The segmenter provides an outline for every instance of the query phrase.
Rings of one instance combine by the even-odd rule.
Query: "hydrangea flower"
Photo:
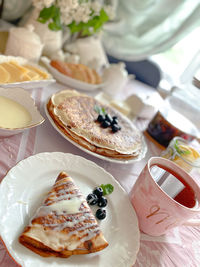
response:
[[[102,28],[103,24],[114,17],[114,12],[112,6],[104,4],[104,1],[80,0],[33,0],[33,4],[35,8],[39,9],[40,13],[39,16],[38,21],[42,23],[48,23],[49,28],[54,31],[61,30],[63,26],[68,26],[72,33],[79,32],[82,36],[86,35],[90,35],[96,32]]]

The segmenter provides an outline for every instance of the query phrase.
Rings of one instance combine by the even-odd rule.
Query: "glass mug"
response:
[[[191,225],[193,226],[200,225],[200,220],[191,219],[200,213],[200,187],[195,182],[193,178],[182,168],[168,159],[160,157],[151,157],[139,176],[130,193],[130,199],[138,217],[139,226],[140,230],[147,234],[154,236],[159,236],[165,234],[168,230],[181,225]]]
[[[174,137],[170,142],[166,150],[164,150],[161,154],[162,157],[167,158],[173,161],[189,173],[193,174],[191,173],[199,172],[199,176],[200,174],[200,156],[199,152],[192,147],[190,146],[188,141],[180,137]]]

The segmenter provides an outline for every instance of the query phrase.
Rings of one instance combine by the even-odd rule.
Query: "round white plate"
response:
[[[146,154],[147,150],[147,146],[145,141],[143,137],[142,138],[142,149],[139,155],[136,157],[132,159],[117,159],[101,155],[91,151],[80,145],[74,141],[70,138],[65,135],[57,126],[49,114],[47,108],[47,104],[49,100],[45,103],[45,107],[44,107],[46,115],[50,122],[54,128],[56,130],[67,140],[74,145],[85,152],[91,155],[96,157],[110,162],[117,163],[128,164],[136,162],[144,158]]]
[[[105,85],[103,84],[90,84],[85,82],[79,81],[81,80],[74,79],[63,74],[56,69],[50,65],[50,60],[46,57],[42,57],[41,60],[45,65],[49,71],[57,81],[61,82],[61,83],[72,87],[76,89],[87,91],[93,91],[103,87]]]
[[[23,160],[10,170],[5,177],[0,185],[0,234],[9,252],[18,264],[24,267],[58,267],[62,266],[103,267],[125,267],[134,265],[139,248],[139,244],[140,236],[136,214],[129,200],[128,195],[116,180],[105,170],[94,163],[79,156],[57,152],[50,153],[40,153]],[[18,238],[34,213],[43,201],[45,194],[53,185],[60,171],[66,171],[73,179],[85,196],[92,191],[95,186],[109,183],[114,186],[114,190],[112,194],[107,196],[108,202],[106,219],[100,222],[100,227],[105,237],[109,244],[107,248],[99,252],[86,255],[74,255],[66,259],[58,258],[44,258],[36,254],[19,243]]]

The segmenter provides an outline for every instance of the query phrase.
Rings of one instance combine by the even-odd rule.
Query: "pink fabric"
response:
[[[4,138],[0,139],[0,182],[6,174],[9,169],[16,165],[17,161],[17,158],[23,134],[21,132],[20,134],[6,138]],[[0,238],[0,267],[12,267],[19,266],[12,258],[9,254],[2,240]],[[25,150],[24,158],[25,158],[32,155],[33,154],[36,135],[36,129],[38,128],[33,128],[29,130],[28,131],[28,137]],[[39,92],[39,89],[37,93],[36,91],[36,96],[35,101],[36,105],[40,105],[41,95],[41,89]]]
[[[9,169],[13,167],[17,162],[17,161],[36,153],[48,151],[59,151],[77,154],[95,162],[104,168],[114,176],[124,188],[129,193],[137,178],[147,161],[152,156],[156,156],[160,155],[161,150],[148,140],[146,139],[148,146],[148,151],[145,159],[130,165],[119,165],[101,160],[86,153],[77,148],[68,142],[55,131],[47,119],[40,127],[31,129],[26,133],[21,134],[7,138],[0,139],[0,180],[4,177]],[[193,267],[200,266],[200,229],[197,227],[189,227],[184,226],[171,230],[167,235],[159,237],[152,237],[141,233],[140,248],[134,267],[154,267],[189,266]],[[40,109],[43,116],[46,118],[43,107],[44,103],[49,95],[53,94],[56,90],[64,89],[64,87],[60,85],[54,85],[43,89],[37,89],[33,92],[37,105]],[[10,257],[1,240],[0,242],[0,267],[14,267],[18,266]],[[138,85],[139,89],[147,90],[148,94],[155,93],[151,88],[147,88],[141,84],[136,84],[128,89],[136,93]],[[142,130],[144,130],[148,122],[140,119],[135,122],[138,127]]]
[[[23,158],[26,158],[31,155],[33,154],[34,150],[34,145],[36,136],[36,132],[37,128],[33,128],[31,129],[30,129],[27,142],[27,146],[25,152],[25,157]],[[42,94],[42,90],[41,88],[36,91],[36,93],[35,102],[36,106],[40,106],[41,94]]]
[[[5,176],[7,171],[13,166],[16,164],[17,157],[19,149],[20,141],[21,143],[22,134],[17,134],[19,135],[12,136],[8,138],[4,138],[0,139],[0,181]]]

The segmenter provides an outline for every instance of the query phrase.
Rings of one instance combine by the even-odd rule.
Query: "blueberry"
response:
[[[105,119],[103,115],[99,114],[97,118],[97,121],[100,122],[104,121]]]
[[[101,220],[105,219],[106,215],[106,210],[102,209],[98,209],[96,212],[96,218],[100,220]]]
[[[107,205],[107,199],[106,198],[102,196],[102,197],[99,198],[97,202],[97,205],[100,207],[106,207]]]
[[[97,187],[93,190],[93,194],[94,194],[99,198],[101,198],[103,195],[103,189],[101,187]]]
[[[119,118],[117,116],[113,116],[112,118],[113,120],[117,120]]]
[[[108,128],[111,124],[109,121],[105,120],[101,123],[101,126],[104,128]]]
[[[111,126],[115,124],[118,124],[118,119],[113,119],[111,123]]]
[[[112,117],[108,114],[105,115],[105,120],[111,123],[112,121]]]
[[[115,124],[113,125],[112,126],[112,132],[114,133],[122,129],[121,128],[119,125]]]
[[[98,198],[96,194],[92,194],[92,193],[88,195],[86,199],[88,204],[90,205],[94,205],[97,204]]]

